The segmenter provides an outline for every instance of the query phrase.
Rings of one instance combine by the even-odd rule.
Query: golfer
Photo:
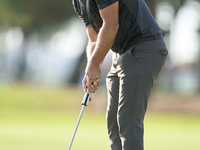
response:
[[[159,27],[144,1],[145,0],[73,0],[74,9],[85,24],[88,37],[87,54],[87,64],[83,81],[82,81],[84,90],[88,89],[90,94],[95,92],[99,85],[99,78],[101,74],[100,66],[110,49],[113,51],[113,60],[110,72],[109,72],[106,80],[107,82],[108,97],[107,116],[107,123],[110,147],[111,150],[143,150],[143,134],[144,130],[143,123],[149,97],[154,83],[165,62],[168,52]]]

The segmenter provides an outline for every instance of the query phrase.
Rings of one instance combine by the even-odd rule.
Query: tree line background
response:
[[[34,42],[30,42],[30,39],[36,35],[38,40],[35,45],[40,45],[45,42],[44,37],[48,42],[48,38],[54,33],[64,26],[67,27],[70,21],[74,18],[78,18],[76,13],[74,12],[71,0],[36,0],[32,1],[22,0],[0,0],[0,60],[0,77],[1,81],[5,80],[11,82],[23,82],[28,80],[29,75],[34,73],[34,69],[31,73],[31,69],[27,67],[27,53],[31,51],[29,50],[34,47]],[[81,53],[74,64],[72,69],[70,75],[66,75],[66,79],[62,74],[63,80],[62,81],[63,85],[68,84],[75,84],[80,83],[80,78],[83,72],[86,62],[86,58],[83,46]],[[177,14],[182,7],[186,5],[186,3],[193,0],[145,0],[151,11],[154,17],[156,18],[157,14],[156,8],[159,4],[164,3],[171,6],[174,10],[173,17],[174,22],[169,22],[168,26],[171,26],[176,20]],[[19,30],[23,33],[23,37],[19,47],[15,56],[11,56],[9,57],[5,44],[7,36],[7,31],[14,28]],[[198,76],[197,82],[200,83],[199,79],[200,69],[200,59],[194,63],[178,65],[174,67],[165,67],[163,73],[160,74],[165,76],[163,78],[167,77],[163,74],[172,74],[175,70],[182,68],[192,68],[193,72]],[[168,39],[171,31],[171,27],[161,28],[169,46],[170,43]],[[163,83],[169,82],[167,89],[173,91],[173,86],[171,86],[173,79],[169,79]],[[9,70],[8,63],[14,63],[15,68],[11,67],[10,72]],[[83,39],[86,46],[88,40]],[[12,74],[12,78],[8,79],[9,74]],[[67,64],[63,69],[68,70]],[[167,63],[170,64],[170,58],[168,58]],[[35,72],[43,68],[42,67],[38,69],[35,69]],[[44,55],[44,58],[46,53],[48,53],[48,47]],[[13,59],[11,58],[14,57],[14,61],[8,61]],[[15,38],[14,41],[21,39]],[[200,2],[200,0],[196,0],[195,2]],[[200,89],[199,83],[197,89]],[[198,29],[199,34],[200,33],[200,29]],[[198,59],[200,58],[198,55]],[[38,78],[40,78],[38,74]],[[9,45],[13,44],[6,44]]]

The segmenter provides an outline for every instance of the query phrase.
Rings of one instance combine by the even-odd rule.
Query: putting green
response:
[[[81,107],[80,102],[83,95],[79,90],[75,89],[51,88],[38,88],[21,85],[15,86],[0,86],[0,150],[67,150],[76,124]],[[199,150],[200,146],[200,115],[195,115],[170,113],[160,114],[147,112],[145,120],[145,131],[144,136],[145,146],[145,150]],[[109,150],[106,126],[105,113],[104,111],[95,111],[91,103],[85,110],[74,141],[71,150]]]

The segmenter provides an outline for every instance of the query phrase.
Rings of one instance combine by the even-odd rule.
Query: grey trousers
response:
[[[159,39],[157,40],[149,41],[141,43],[135,45],[126,52],[120,55],[116,53],[113,54],[113,61],[111,69],[108,75],[106,80],[108,93],[107,118],[107,125],[109,137],[109,141],[111,150],[144,150],[143,141],[143,133],[144,131],[143,122],[148,102],[153,85],[165,62],[168,52],[165,43],[163,39]]]

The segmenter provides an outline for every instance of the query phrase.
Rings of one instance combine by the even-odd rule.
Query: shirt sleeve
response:
[[[82,15],[80,5],[78,2],[79,1],[73,0],[73,6],[75,11],[81,19],[83,22],[86,28],[90,23],[83,17],[83,13]]]
[[[83,18],[79,16],[83,22],[86,28],[89,24],[90,26],[90,23]]]
[[[95,0],[99,9],[100,10],[107,7],[112,4],[118,1],[119,0]]]

